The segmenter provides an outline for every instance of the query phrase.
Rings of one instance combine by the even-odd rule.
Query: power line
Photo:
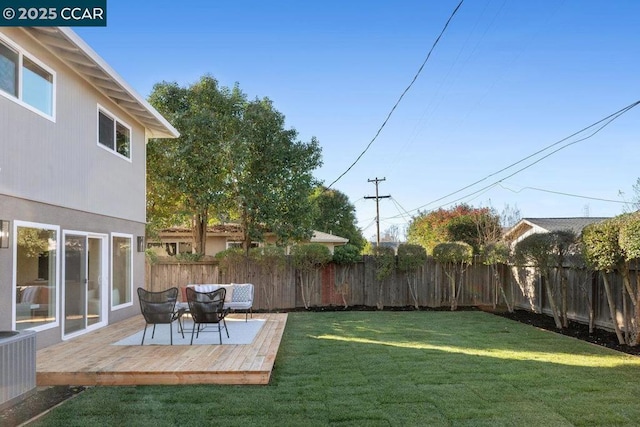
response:
[[[391,200],[394,204],[399,213],[401,218],[405,220],[405,216],[409,218],[412,216],[407,212],[405,208],[400,205],[400,204],[395,198],[391,197]]]
[[[506,187],[500,183],[498,185],[506,190],[516,193],[519,193],[524,190],[531,190],[561,195],[578,198],[600,201],[623,204],[628,204],[628,202],[624,201],[607,199],[587,196],[580,195],[550,190],[533,187],[523,187],[519,190],[514,190],[510,188]]]
[[[329,189],[352,169],[369,149],[373,143],[378,137],[399,104],[405,95],[410,89],[416,81],[426,64],[449,24],[465,0],[461,0],[451,14],[443,28],[434,42],[425,59],[410,83],[402,93],[392,108],[372,139],[365,148],[351,165],[326,188]]]
[[[633,108],[640,104],[640,100],[637,101],[594,123],[578,131],[519,160],[466,186],[412,210],[410,211],[417,211],[429,205],[436,203],[476,185],[527,160],[557,145],[598,125],[601,125],[589,135],[583,138],[568,143],[558,148],[533,162],[498,180],[474,192],[447,203],[448,204],[454,203],[474,195],[495,185],[529,168],[550,156],[565,148],[590,138],[594,136],[615,120]]]

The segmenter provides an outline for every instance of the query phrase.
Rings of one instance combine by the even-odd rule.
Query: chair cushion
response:
[[[251,289],[253,285],[249,284],[234,284],[234,290],[231,302],[246,302],[251,300]]]
[[[212,292],[218,289],[220,285],[214,284],[202,284],[198,285],[193,285],[194,289],[198,292]]]
[[[226,289],[225,298],[225,303],[229,303],[232,301],[234,290],[234,285],[220,285],[220,287],[222,287]]]
[[[226,288],[225,298],[225,302],[231,302],[233,293],[233,285],[211,284],[203,284],[199,285],[193,285],[194,289],[198,292],[212,292],[220,288]]]

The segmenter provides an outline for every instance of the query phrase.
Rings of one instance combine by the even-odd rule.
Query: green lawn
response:
[[[552,426],[607,426],[640,424],[640,359],[481,312],[382,312],[290,313],[270,386],[153,386],[92,388],[57,408],[34,425],[40,426],[113,425],[131,426],[204,425],[244,426],[257,425],[353,425],[518,426],[529,425]]]

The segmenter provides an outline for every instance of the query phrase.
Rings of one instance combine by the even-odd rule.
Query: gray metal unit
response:
[[[18,401],[36,388],[36,333],[32,331],[21,331],[15,335],[5,338],[0,338],[0,409]]]

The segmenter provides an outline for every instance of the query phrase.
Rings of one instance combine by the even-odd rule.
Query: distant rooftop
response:
[[[516,238],[532,228],[537,227],[544,229],[548,232],[561,231],[571,231],[577,235],[581,234],[583,229],[588,225],[605,220],[610,219],[609,217],[570,217],[566,218],[523,218],[514,226],[510,229],[506,231],[504,235],[506,240],[512,240]]]
[[[523,218],[531,223],[550,231],[557,231],[570,230],[577,234],[580,234],[585,226],[608,219],[608,217],[572,217],[570,218]]]

